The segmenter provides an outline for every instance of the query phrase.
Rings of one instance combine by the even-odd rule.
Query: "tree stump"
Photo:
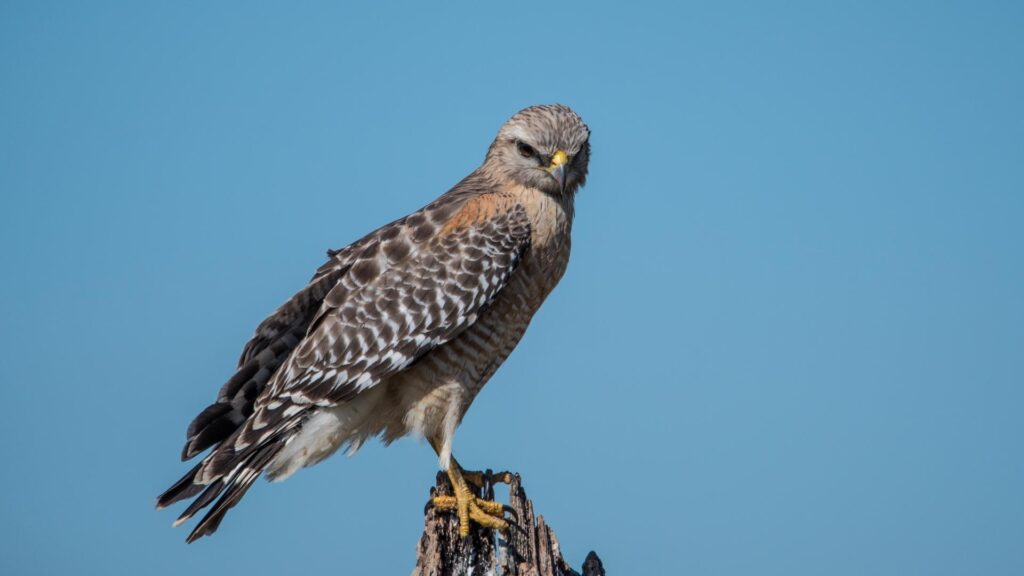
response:
[[[473,524],[469,537],[463,538],[458,535],[458,519],[454,513],[436,511],[432,506],[426,510],[424,531],[417,548],[417,562],[412,576],[475,576],[490,575],[513,576],[605,576],[604,568],[596,553],[591,550],[582,567],[582,573],[572,569],[562,556],[558,539],[542,516],[535,516],[533,504],[527,497],[518,474],[494,475],[488,471],[478,497],[494,500],[494,479],[502,477],[509,482],[509,506],[515,511],[514,524],[507,535]],[[430,495],[452,495],[452,490],[446,474],[439,472],[435,487],[431,489]]]

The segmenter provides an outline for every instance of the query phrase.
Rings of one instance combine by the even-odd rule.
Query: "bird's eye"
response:
[[[528,158],[536,156],[536,152],[534,148],[527,144],[521,141],[517,141],[517,149],[521,156]]]

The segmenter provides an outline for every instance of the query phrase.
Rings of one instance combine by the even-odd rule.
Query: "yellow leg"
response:
[[[505,507],[499,503],[477,497],[469,487],[463,471],[456,460],[452,457],[448,470],[448,475],[453,487],[454,496],[436,496],[430,501],[437,510],[446,511],[456,511],[459,519],[459,535],[466,538],[469,534],[470,521],[488,528],[500,530],[506,530],[510,524],[504,519]],[[465,474],[471,476],[482,486],[486,474],[475,472]],[[511,479],[507,472],[504,477],[500,476],[495,477],[500,480]]]

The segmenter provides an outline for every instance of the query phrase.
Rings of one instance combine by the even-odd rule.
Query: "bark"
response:
[[[591,551],[586,558],[580,572],[573,569],[562,556],[558,539],[542,516],[535,516],[533,504],[527,497],[518,474],[509,474],[509,506],[516,512],[512,519],[515,523],[507,535],[473,524],[469,537],[461,538],[458,533],[458,520],[454,513],[436,511],[431,507],[426,510],[424,531],[417,548],[417,562],[412,576],[466,576],[470,575],[535,576],[605,576],[604,568],[596,553]],[[451,487],[445,473],[439,473],[435,487],[431,489],[430,495],[452,495]],[[494,484],[489,477],[479,495],[487,499],[494,500]]]

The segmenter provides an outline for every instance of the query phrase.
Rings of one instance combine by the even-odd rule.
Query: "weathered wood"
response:
[[[494,475],[487,471],[485,482],[478,495],[487,499],[494,499],[494,480],[503,479],[509,483],[509,505],[515,512],[513,527],[506,536],[473,524],[469,537],[461,538],[458,533],[458,521],[455,513],[435,511],[431,506],[426,510],[424,531],[417,548],[417,562],[412,576],[459,576],[470,575],[535,576],[605,576],[603,565],[595,552],[590,552],[584,562],[581,573],[572,569],[562,556],[558,539],[543,517],[535,515],[533,504],[527,497],[518,474]],[[439,473],[435,487],[430,490],[430,496],[453,494],[446,474]]]

